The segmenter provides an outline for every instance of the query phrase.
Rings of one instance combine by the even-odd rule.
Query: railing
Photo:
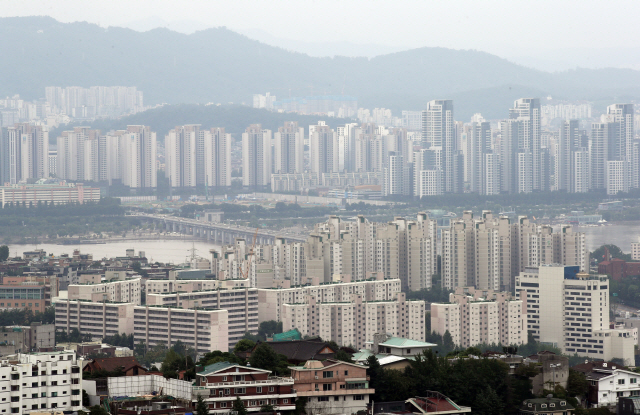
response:
[[[223,382],[207,383],[206,386],[208,388],[212,387],[225,386],[249,385],[274,384],[293,384],[294,382],[293,378],[279,378],[270,378],[266,380],[251,380],[239,381]]]

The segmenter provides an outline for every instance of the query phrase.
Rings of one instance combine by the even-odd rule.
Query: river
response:
[[[15,255],[22,256],[22,252],[37,249],[42,249],[49,254],[59,255],[67,253],[71,255],[76,247],[84,254],[92,254],[94,260],[119,256],[125,256],[126,249],[134,249],[137,256],[139,251],[144,251],[147,258],[150,262],[172,263],[176,264],[183,263],[191,254],[192,247],[196,249],[196,255],[209,259],[210,255],[209,250],[217,245],[201,241],[171,240],[131,240],[127,241],[115,241],[102,244],[62,245],[52,244],[45,244],[9,245],[10,253],[11,256]]]
[[[117,241],[94,245],[65,245],[47,244],[9,245],[11,255],[22,255],[22,252],[37,249],[42,249],[49,253],[57,255],[65,253],[72,254],[74,248],[79,248],[82,253],[90,253],[96,259],[124,256],[126,249],[133,248],[135,252],[144,251],[150,262],[181,263],[191,254],[190,250],[194,247],[198,256],[209,258],[209,250],[217,245],[202,241],[168,240],[131,240],[129,241]],[[632,242],[639,241],[640,233],[640,221],[626,222],[614,223],[608,226],[588,227],[579,227],[577,231],[585,232],[588,249],[592,251],[604,244],[613,244],[619,246],[624,252],[629,253]]]

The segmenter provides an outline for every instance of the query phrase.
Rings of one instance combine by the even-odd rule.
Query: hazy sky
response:
[[[543,56],[546,50],[569,48],[615,48],[640,47],[640,29],[637,20],[640,15],[640,0],[536,0],[532,1],[516,0],[456,0],[428,1],[406,0],[381,1],[375,0],[246,0],[215,1],[193,0],[1,0],[0,16],[49,15],[63,22],[87,21],[106,26],[138,26],[142,29],[173,22],[173,27],[183,30],[222,26],[245,33],[265,33],[278,38],[309,42],[347,41],[353,43],[380,45],[395,48],[412,48],[426,46],[437,46],[461,49],[479,49],[503,56],[526,55]]]

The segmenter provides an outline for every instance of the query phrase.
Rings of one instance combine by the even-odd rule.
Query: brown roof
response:
[[[597,362],[589,362],[576,365],[571,368],[575,370],[586,374],[591,372],[596,369],[607,370],[614,370],[618,369],[625,370],[629,369],[623,365],[618,364],[611,362],[605,362],[599,361]]]
[[[293,362],[305,362],[308,360],[320,360],[334,357],[337,350],[333,350],[329,344],[324,342],[305,340],[295,340],[291,341],[267,342],[267,343],[275,352],[286,356],[288,361]],[[327,348],[333,352],[330,353],[319,353]]]
[[[124,357],[97,358],[93,360],[92,365],[94,369],[99,370],[114,371],[120,368],[125,371],[135,366],[143,367],[137,361],[135,357],[131,356]]]

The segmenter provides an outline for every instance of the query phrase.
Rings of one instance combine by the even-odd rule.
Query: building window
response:
[[[625,384],[625,379],[618,379],[618,384],[621,385]]]
[[[353,400],[364,400],[364,395],[353,395]]]
[[[323,371],[323,378],[333,378],[333,371]]]
[[[289,402],[289,400],[287,399],[283,399],[283,404],[288,404]]]
[[[227,380],[227,376],[223,376],[223,381],[226,382]]]
[[[344,375],[347,376],[349,375],[349,371],[347,370],[345,370]]]
[[[332,384],[323,384],[323,391],[328,391],[332,390]]]
[[[270,388],[269,386],[269,392],[274,392],[275,391],[275,387],[271,386]]]
[[[246,388],[235,388],[235,394],[245,394],[246,392]]]
[[[318,402],[327,402],[329,401],[329,397],[325,397],[327,396],[323,397],[318,397]]]
[[[636,384],[637,382],[637,378],[631,378],[630,381],[631,384]]]
[[[624,392],[617,392],[617,397],[624,397]]]
[[[229,388],[225,388],[224,390],[224,394],[227,395],[231,394],[230,393],[230,389]]]
[[[225,402],[221,402],[220,405],[221,408],[225,408],[227,407],[227,403]]]
[[[276,405],[277,403],[277,399],[271,399],[271,405]]]
[[[262,393],[262,387],[257,387],[256,389],[256,393]]]
[[[251,401],[250,402],[250,406],[257,406],[257,401],[253,400]]]

